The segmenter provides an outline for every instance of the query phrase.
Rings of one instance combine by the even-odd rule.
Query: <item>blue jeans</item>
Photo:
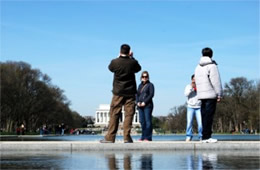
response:
[[[193,133],[192,128],[194,113],[195,114],[197,122],[198,128],[198,134],[200,139],[202,136],[202,125],[201,112],[200,108],[193,108],[187,107],[187,120],[186,135],[187,138],[191,138],[193,137]]]
[[[152,141],[152,133],[153,129],[152,124],[152,114],[153,106],[148,106],[146,107],[142,107],[138,108],[140,121],[142,129],[142,133],[141,140],[148,139],[146,140]]]

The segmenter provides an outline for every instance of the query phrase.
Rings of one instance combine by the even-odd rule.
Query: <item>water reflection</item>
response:
[[[116,159],[116,154],[108,154],[110,155],[105,155],[105,156],[107,159],[108,164],[108,168],[109,170],[120,169],[121,159],[117,158]],[[132,169],[131,166],[131,159],[132,155],[127,153],[125,155],[124,153],[123,162],[123,168],[128,170]]]
[[[132,153],[127,153],[123,154],[123,159],[119,156],[121,155],[111,154],[106,154],[105,157],[107,159],[108,167],[109,170],[119,169],[130,170],[135,169],[138,167],[138,169],[147,170],[151,170],[153,169],[152,162],[152,154],[144,154],[140,155],[140,159],[133,157]],[[140,164],[139,167],[137,164],[139,163]]]
[[[141,161],[141,165],[140,169],[147,170],[152,170],[153,169],[153,165],[152,154],[143,154],[141,157],[140,163]]]
[[[1,158],[0,165],[0,169],[59,169],[60,165],[58,161],[63,159],[63,157],[59,155],[55,154],[40,154],[42,153],[37,154],[33,154],[29,152],[30,153],[26,154],[19,152],[14,153],[14,155],[8,154],[1,152]]]
[[[214,165],[217,165],[218,159],[217,160],[217,155],[214,153],[203,153],[201,157],[202,157],[202,164],[201,169],[214,169]]]
[[[260,169],[260,158],[259,151],[205,151],[178,151],[172,150],[170,151],[126,151],[128,152],[120,151],[90,151],[68,152],[7,152],[3,151],[1,154],[0,168],[3,169],[92,169],[112,170],[117,169],[131,170],[138,169],[148,170],[157,169],[184,169],[193,170],[216,169]]]
[[[198,170],[202,170],[202,159],[201,155],[196,156],[192,155],[187,155],[187,170],[192,170],[196,169]]]
[[[218,157],[216,153],[208,152],[204,152],[202,153],[196,154],[196,152],[193,156],[193,154],[187,155],[187,169],[190,170],[200,170],[211,169],[215,169],[218,164]],[[222,164],[221,166],[223,166]]]

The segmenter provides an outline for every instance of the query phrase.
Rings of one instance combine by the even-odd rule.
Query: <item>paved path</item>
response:
[[[203,143],[196,141],[192,142],[174,141],[164,141],[142,142],[137,142],[126,144],[121,141],[116,141],[116,143],[108,144],[102,144],[96,141],[95,142],[91,141],[33,141],[35,142],[27,141],[2,141],[0,144],[0,151],[82,151],[80,150],[87,151],[123,151],[138,150],[142,151],[149,150],[198,150],[230,150],[228,151],[237,150],[249,150],[260,151],[260,141],[220,141],[216,143]]]

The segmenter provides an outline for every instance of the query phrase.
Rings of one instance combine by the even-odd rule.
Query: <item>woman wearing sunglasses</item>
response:
[[[137,98],[137,105],[139,113],[140,121],[142,129],[142,135],[140,140],[138,141],[152,141],[152,133],[153,129],[152,124],[152,116],[153,106],[153,102],[152,98],[154,97],[154,86],[149,80],[149,74],[147,71],[143,71],[141,75],[141,82],[139,86],[138,85]]]

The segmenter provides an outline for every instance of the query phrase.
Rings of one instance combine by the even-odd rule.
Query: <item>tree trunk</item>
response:
[[[238,124],[240,125],[240,127],[239,131],[240,133],[243,128],[242,123]]]
[[[235,124],[235,132],[239,132],[238,124]]]
[[[229,124],[229,132],[232,132],[233,130],[232,121],[230,119]]]
[[[223,132],[223,125],[222,120],[223,119],[219,118],[219,130],[222,134]]]
[[[12,132],[13,128],[13,120],[9,119],[8,118],[6,125],[6,132]]]

